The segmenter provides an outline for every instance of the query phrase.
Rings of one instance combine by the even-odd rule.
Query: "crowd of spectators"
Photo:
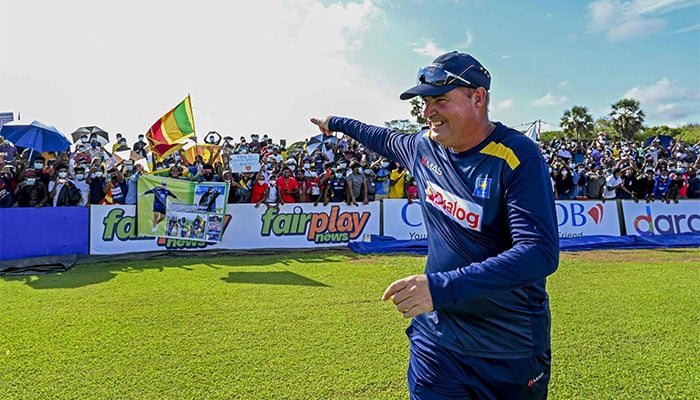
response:
[[[409,171],[397,162],[382,157],[346,136],[314,145],[302,143],[287,147],[267,137],[254,133],[237,141],[230,137],[222,138],[209,135],[205,141],[216,149],[208,157],[196,156],[191,163],[181,150],[160,161],[152,160],[152,172],[146,172],[143,164],[131,159],[116,161],[113,153],[128,150],[140,157],[147,157],[149,150],[142,134],[131,147],[120,133],[112,145],[102,145],[98,138],[84,136],[68,151],[49,157],[25,149],[21,152],[0,136],[0,207],[87,206],[91,204],[136,204],[138,178],[145,173],[199,182],[216,181],[230,183],[228,203],[250,203],[272,207],[290,203],[346,203],[352,205],[389,198],[402,198],[412,201],[418,198],[417,186]],[[611,139],[601,132],[594,140],[580,140],[560,138],[538,143],[543,155],[549,166],[554,195],[560,200],[598,200],[631,199],[635,201],[677,203],[679,199],[700,198],[700,183],[696,172],[700,164],[700,143],[690,144],[672,140],[665,145],[657,137],[648,143]],[[260,163],[259,170],[250,172],[232,172],[229,168],[231,157],[237,154],[259,154]]]

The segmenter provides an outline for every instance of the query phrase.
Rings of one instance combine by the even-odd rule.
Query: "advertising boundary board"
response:
[[[349,206],[344,203],[314,206],[310,203],[290,204],[283,205],[279,209],[262,206],[257,208],[252,204],[229,204],[223,223],[222,242],[216,243],[174,238],[140,237],[136,236],[135,215],[135,206],[95,206],[91,208],[90,225],[90,255],[100,255],[172,250],[205,250],[210,249],[233,250],[244,250],[278,248],[308,248],[345,246],[350,242],[364,240],[365,235],[379,234],[380,218],[380,203],[374,202],[367,205]]]
[[[619,210],[616,201],[555,201],[559,238],[572,238],[597,235],[608,235],[617,236],[621,235]],[[389,236],[399,240],[421,240],[427,237],[421,209],[420,200],[409,204],[405,199],[383,199],[383,228],[384,236]]]
[[[622,207],[625,227],[627,235],[632,235],[645,236],[675,234],[692,233],[700,233],[700,200],[684,200],[676,204],[672,203],[668,204],[658,201],[650,203],[642,202],[636,203],[632,201],[622,201]]]

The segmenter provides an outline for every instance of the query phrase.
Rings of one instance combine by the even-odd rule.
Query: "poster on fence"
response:
[[[219,182],[197,182],[152,176],[142,176],[138,182],[137,217],[137,236],[153,236],[171,238],[179,238],[198,241],[215,242],[221,241],[221,234],[225,214],[229,188],[227,183]]]

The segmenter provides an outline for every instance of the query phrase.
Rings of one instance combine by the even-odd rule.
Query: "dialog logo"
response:
[[[483,209],[480,205],[472,203],[444,189],[433,183],[428,181],[426,189],[426,202],[440,211],[454,221],[466,228],[478,231],[481,231],[481,226]]]

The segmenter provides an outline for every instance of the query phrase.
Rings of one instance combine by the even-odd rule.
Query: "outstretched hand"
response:
[[[397,309],[406,318],[411,318],[424,313],[433,311],[434,307],[427,277],[426,275],[414,275],[394,282],[386,289],[381,299],[385,301],[391,298]]]
[[[311,123],[312,123],[318,126],[320,131],[324,134],[327,135],[331,135],[331,131],[329,129],[329,123],[331,116],[328,116],[323,119],[312,118],[310,119]]]

